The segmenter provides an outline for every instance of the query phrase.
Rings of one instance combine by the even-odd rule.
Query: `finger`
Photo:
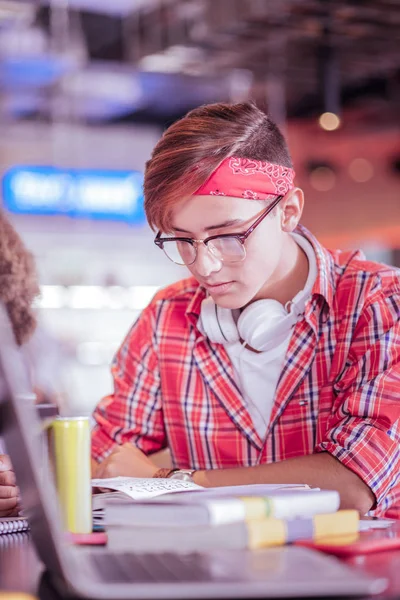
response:
[[[112,462],[108,462],[110,463],[105,464],[103,468],[100,472],[98,476],[98,477],[102,479],[115,477],[117,472],[117,470],[115,466]]]
[[[108,474],[108,470],[107,466],[105,466],[101,468],[96,475],[96,478],[101,479],[109,478],[111,476]]]
[[[107,478],[113,476],[109,474],[110,465],[115,461],[115,457],[113,452],[111,455],[110,455],[100,463],[98,463],[96,471],[96,478]]]
[[[91,458],[91,477],[96,479],[99,466],[99,464],[95,459]]]
[[[19,490],[17,486],[0,486],[0,501],[3,500],[14,498],[18,498],[19,494]]]
[[[20,508],[19,504],[12,509],[8,510],[0,510],[0,517],[9,517],[18,516],[19,514]]]
[[[97,464],[95,475],[94,479],[95,478],[102,478],[102,474],[104,469],[104,463],[99,463],[101,464]]]
[[[15,475],[13,471],[3,471],[5,472],[0,472],[0,486],[12,486],[16,484],[16,480]]]
[[[12,470],[12,465],[10,459],[8,455],[3,454],[1,455],[0,456],[0,472],[3,471],[7,471]]]
[[[0,498],[0,512],[7,511],[15,509],[19,506],[19,498],[17,497],[14,497],[6,499]]]

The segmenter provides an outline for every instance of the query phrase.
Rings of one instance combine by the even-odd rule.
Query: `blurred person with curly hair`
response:
[[[33,302],[39,293],[36,271],[33,257],[24,245],[20,237],[4,213],[0,210],[0,299],[5,305],[12,324],[14,335],[18,345],[22,346],[30,339],[36,327],[36,318],[32,306]],[[0,517],[7,516],[13,516],[19,512],[19,492],[10,460],[0,446]]]

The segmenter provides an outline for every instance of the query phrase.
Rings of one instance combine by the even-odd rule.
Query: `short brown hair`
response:
[[[20,237],[2,211],[0,209],[0,299],[5,305],[11,321],[15,338],[19,345],[23,344],[33,332],[36,326],[36,319],[32,307],[32,303],[39,291],[33,257],[25,247]]]
[[[184,117],[169,127],[154,148],[151,158],[146,165],[144,184],[145,206],[146,216],[151,227],[166,232],[170,227],[171,210],[176,204],[189,197],[202,185],[225,158],[233,156],[267,161],[292,168],[292,162],[285,139],[274,122],[254,104],[246,102],[235,104],[216,103],[202,106],[191,111]]]

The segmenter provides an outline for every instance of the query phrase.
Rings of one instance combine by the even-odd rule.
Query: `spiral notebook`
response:
[[[0,535],[0,552],[6,550],[13,548],[21,548],[21,546],[31,543],[31,537],[29,531],[21,531],[9,533],[5,535]],[[1,599],[1,592],[0,597]]]
[[[27,520],[23,517],[2,517],[0,520],[0,534],[5,534],[23,531],[29,530],[29,525]]]

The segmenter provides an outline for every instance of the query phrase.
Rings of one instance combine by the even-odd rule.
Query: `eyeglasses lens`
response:
[[[243,261],[246,255],[244,247],[236,237],[222,237],[211,240],[207,245],[208,250],[219,260],[230,263]],[[190,265],[194,263],[196,259],[197,251],[195,246],[185,241],[169,241],[163,243],[163,250],[167,257],[173,262],[180,265]]]
[[[169,242],[164,242],[163,247],[164,252],[169,259],[175,263],[179,265],[188,265],[192,264],[195,260],[196,256],[196,250],[194,246],[188,242],[182,241],[167,241]]]
[[[213,253],[214,256],[225,262],[238,262],[243,261],[246,255],[244,245],[236,238],[234,237],[221,237],[214,239],[208,243],[209,250]]]

